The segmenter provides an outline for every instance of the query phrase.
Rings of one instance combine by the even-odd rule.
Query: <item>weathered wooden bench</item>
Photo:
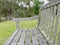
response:
[[[58,29],[59,25],[57,24],[59,24],[60,14],[60,0],[54,0],[49,3],[43,6],[41,6],[39,17],[38,16],[34,17],[26,18],[16,18],[14,19],[16,24],[17,29],[9,38],[4,44],[5,45],[60,45],[60,29]],[[23,20],[36,20],[34,19],[38,19],[38,22],[37,27],[30,29],[19,28],[19,19],[21,22],[21,20],[25,21]]]
[[[17,29],[10,37],[5,43],[4,45],[41,45],[39,44],[43,45],[47,45],[46,41],[37,28],[38,27],[30,29],[23,28],[19,28],[19,24],[18,26],[19,20],[21,21],[22,20],[26,21],[27,20],[33,20],[38,19],[38,16],[34,16],[36,17],[24,18],[16,18],[14,19],[16,23]]]

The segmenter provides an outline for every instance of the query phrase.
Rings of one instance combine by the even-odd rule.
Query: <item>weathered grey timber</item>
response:
[[[60,45],[60,29],[59,29],[60,27],[59,27],[59,22],[60,22],[60,0],[53,0],[49,3],[40,7],[41,9],[40,10],[39,16],[35,16],[35,17],[29,17],[29,18],[16,18],[14,20],[16,24],[16,28],[17,30],[9,37],[9,39],[4,43],[4,45]],[[28,28],[28,29],[24,29],[24,28],[21,29],[19,26],[19,21],[35,20],[38,19],[38,24],[37,24],[37,27],[31,29]],[[59,27],[59,28],[58,28]]]
[[[38,19],[38,16],[33,16],[35,17],[23,18],[16,18],[12,19],[15,21],[20,21],[18,20],[22,21],[29,20],[33,20]]]
[[[22,32],[22,30],[20,30],[17,34],[14,39],[11,43],[11,45],[16,45]]]
[[[16,30],[9,38],[4,44],[5,45],[10,45],[10,44],[18,32],[18,30]]]
[[[43,6],[42,5],[40,10],[40,21],[39,22],[40,22],[39,30],[40,29],[41,33],[42,33],[42,35],[45,37],[46,40],[46,39],[49,45],[60,45],[60,43],[59,43],[60,40],[59,39],[60,39],[60,33],[59,33],[60,32],[60,29],[57,28],[59,27],[59,20],[60,20],[60,0],[52,0],[51,2]],[[57,36],[57,35],[59,35]],[[58,37],[58,38],[57,37]],[[58,40],[58,41],[57,41]]]
[[[23,29],[19,30],[17,34],[15,35],[14,40],[13,38],[10,43],[10,40],[6,41],[7,42],[3,45],[39,45],[39,44],[43,45],[47,45],[47,44],[45,40],[41,34],[40,35],[40,31],[39,33],[35,30],[38,28],[35,28],[31,29]],[[16,33],[16,32],[17,31],[13,32]],[[9,39],[11,39],[10,37]],[[13,34],[13,36],[14,36],[14,35]],[[41,37],[40,38],[40,36],[41,36]],[[38,40],[39,40],[39,41],[38,42]]]

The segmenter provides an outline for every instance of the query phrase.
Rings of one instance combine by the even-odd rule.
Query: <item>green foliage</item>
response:
[[[0,4],[0,8],[1,12],[0,10],[1,17],[2,16],[6,18],[6,20],[10,19],[12,19],[10,18],[14,16],[12,14],[18,11],[16,10],[20,8],[19,7],[17,3],[10,1],[0,1],[1,3]]]
[[[29,1],[26,0],[26,1],[22,0],[23,1],[25,2],[23,3],[27,3],[25,4],[29,5],[29,8],[25,7],[24,8],[22,4],[21,6],[17,5],[22,1],[18,0],[18,3],[17,0],[9,0],[11,1],[7,0],[0,0],[0,18],[3,17],[7,20],[10,20],[15,17],[30,17],[36,15],[38,15],[41,2],[37,1],[39,0],[34,0],[34,4],[36,4],[32,7],[30,7],[29,3],[30,5],[30,1],[32,0],[27,0]],[[16,4],[16,2],[17,2],[17,3]]]
[[[34,8],[34,12],[37,16],[39,13],[40,6],[43,2],[38,1],[40,0],[34,0],[34,4],[35,4],[33,8]]]

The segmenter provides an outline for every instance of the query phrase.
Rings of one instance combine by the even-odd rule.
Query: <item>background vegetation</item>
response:
[[[39,8],[42,2],[39,2],[39,0],[27,0],[29,1],[25,0],[26,1],[22,0],[23,1],[19,0],[0,0],[0,21],[2,21],[2,19],[5,19],[5,22],[7,20],[11,20],[12,18],[21,17],[29,17],[33,16],[38,15],[39,11]],[[33,2],[34,5],[31,7],[30,2]],[[24,6],[25,4],[25,8]],[[27,8],[27,6],[28,6],[28,7]]]
[[[13,18],[17,18],[18,17],[19,18],[19,17],[31,17],[32,16],[38,15],[39,12],[39,9],[41,2],[39,2],[39,0],[28,0],[28,1],[27,0],[0,0],[0,45],[3,45],[5,41],[8,39],[9,36],[16,30],[16,26],[15,26],[15,23],[9,20],[12,20]],[[37,20],[32,20],[32,21],[26,21],[27,22],[23,21],[21,23],[20,27],[22,28],[23,27],[23,28],[33,28],[33,27],[36,27],[36,24],[37,24]],[[30,1],[32,1],[34,4],[32,7],[30,6]],[[25,7],[23,6],[22,2],[30,7]],[[2,21],[6,21],[6,22],[2,22]],[[27,25],[28,24],[28,25]],[[31,24],[32,24],[32,25]],[[31,26],[30,26],[31,25]]]

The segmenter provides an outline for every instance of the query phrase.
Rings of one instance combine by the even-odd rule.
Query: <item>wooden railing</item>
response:
[[[39,17],[40,17],[39,20],[39,25],[38,23],[39,27],[39,28],[47,42],[50,44],[48,45],[60,45],[60,29],[59,25],[60,17],[60,0],[55,0],[43,6],[41,6]]]

